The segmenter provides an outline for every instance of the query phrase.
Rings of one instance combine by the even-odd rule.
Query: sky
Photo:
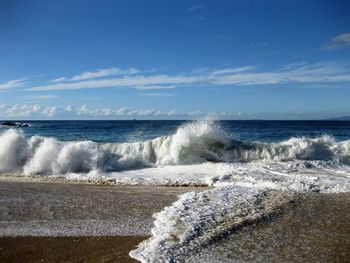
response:
[[[127,1],[91,0],[0,0],[0,119],[198,119],[206,117],[224,119],[317,119],[350,115],[350,2],[340,0],[259,0],[181,1],[131,0]]]

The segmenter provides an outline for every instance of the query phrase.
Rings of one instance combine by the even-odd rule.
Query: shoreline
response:
[[[38,182],[26,181],[0,181],[0,236],[6,237],[23,236],[104,236],[149,235],[153,224],[153,214],[159,212],[177,200],[179,195],[191,191],[198,191],[205,188],[183,187],[139,186],[92,184],[42,181]]]
[[[243,227],[226,238],[220,240],[211,246],[203,248],[190,258],[194,262],[210,262],[214,263],[225,262],[286,262],[290,263],[299,262],[349,262],[350,256],[350,193],[321,194],[317,193],[310,193],[303,195],[299,195],[298,200],[296,205],[280,214],[271,217],[266,220],[261,220],[252,224]]]
[[[25,175],[21,173],[8,173],[4,174],[0,173],[0,182],[18,182],[22,183],[26,182],[33,183],[54,183],[71,184],[94,185],[103,185],[118,186],[141,187],[159,187],[190,188],[194,188],[207,189],[213,187],[207,183],[193,182],[188,182],[186,183],[182,182],[178,182],[156,183],[147,184],[137,182],[133,183],[129,182],[125,183],[124,182],[116,181],[115,178],[94,178],[84,179],[68,178],[61,176],[51,175],[47,176],[35,175]]]
[[[186,192],[205,190],[209,187],[187,187],[111,185],[65,181],[52,181],[6,180],[0,178],[0,261],[11,262],[60,262],[64,261],[79,262],[139,262],[129,257],[129,251],[133,249],[142,241],[150,237],[150,231],[153,226],[153,214],[162,210],[177,200],[178,196]],[[301,251],[302,258],[314,260],[315,251],[319,251],[320,257],[330,262],[343,262],[350,254],[343,248],[350,247],[350,193],[334,194],[311,194],[298,197],[298,204],[278,215],[242,228],[233,235],[220,241],[212,247],[204,248],[200,255],[209,257],[211,253],[217,261],[221,256],[226,256],[232,260],[251,262],[260,258],[274,259],[278,262],[301,262],[296,247]]]
[[[140,262],[129,257],[129,251],[135,248],[139,243],[148,238],[148,236],[93,236],[71,237],[0,237],[0,261],[9,263],[26,262],[126,262]]]
[[[121,262],[139,262],[129,257],[129,251],[133,249],[142,241],[150,237],[150,231],[153,226],[153,214],[172,204],[182,193],[207,189],[198,187],[141,186],[135,185],[114,185],[101,183],[54,180],[43,178],[14,177],[8,175],[0,177],[0,261],[9,262],[106,262],[114,261]]]

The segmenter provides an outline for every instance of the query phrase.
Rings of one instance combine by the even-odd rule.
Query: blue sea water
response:
[[[30,127],[21,128],[26,136],[29,137],[36,135],[48,137],[53,137],[61,141],[72,141],[89,140],[101,143],[114,143],[127,142],[144,141],[174,134],[180,126],[191,121],[175,121],[165,120],[139,121],[134,121],[25,121]],[[275,142],[289,139],[293,137],[301,137],[303,136],[313,138],[327,134],[340,141],[350,139],[350,121],[267,121],[253,120],[251,121],[216,121],[217,125],[221,127],[222,132],[230,137],[241,140],[249,141]],[[8,128],[0,128],[1,131]]]

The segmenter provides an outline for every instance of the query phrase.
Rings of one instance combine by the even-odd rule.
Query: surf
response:
[[[205,162],[220,163],[281,162],[300,160],[301,161],[319,161],[329,165],[350,165],[350,140],[338,142],[331,136],[327,135],[315,138],[299,137],[293,137],[285,141],[270,143],[240,141],[227,135],[217,122],[209,121],[187,123],[180,126],[172,136],[164,136],[142,142],[110,143],[98,143],[91,141],[77,141],[63,142],[51,137],[33,136],[27,139],[22,131],[12,129],[2,132],[0,136],[0,172],[21,172],[27,175],[40,175],[55,174],[62,175],[70,173],[85,173],[94,171],[102,173],[153,167],[200,164]]]

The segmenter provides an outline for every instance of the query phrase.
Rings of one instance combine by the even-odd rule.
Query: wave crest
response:
[[[174,135],[166,137],[161,137],[154,140],[138,143],[110,144],[104,146],[113,153],[119,154],[123,156],[132,156],[141,162],[148,164],[165,165],[188,164],[207,162],[240,162],[263,161],[281,161],[304,160],[310,160],[333,161],[338,164],[350,164],[350,141],[345,141],[337,143],[332,136],[326,135],[316,138],[309,138],[305,137],[297,138],[294,137],[288,140],[276,143],[246,142],[233,139],[224,134],[218,123],[206,121],[186,124],[180,127]]]
[[[326,135],[316,138],[293,138],[277,143],[245,142],[233,139],[226,135],[216,122],[204,121],[189,123],[179,127],[175,134],[171,136],[165,136],[143,142],[99,144],[91,141],[62,142],[52,138],[36,136],[26,139],[23,133],[17,130],[8,130],[0,135],[0,172],[23,172],[28,175],[33,174],[50,174],[83,173],[94,171],[100,171],[105,172],[165,165],[193,164],[207,162],[238,162],[271,161],[275,162],[299,160],[317,160],[338,165],[350,165],[350,141],[336,142],[333,137]]]

